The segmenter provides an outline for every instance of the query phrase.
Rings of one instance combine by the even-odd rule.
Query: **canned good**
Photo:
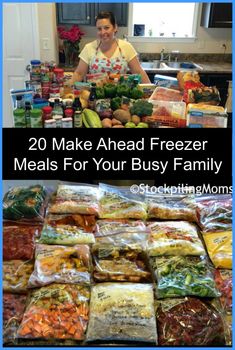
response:
[[[80,111],[75,111],[74,116],[74,127],[77,128],[82,128],[83,125],[82,120],[82,112]]]
[[[26,121],[25,114],[25,110],[21,108],[18,108],[13,111],[14,120],[14,124],[15,128],[26,128]]]
[[[42,126],[42,110],[40,109],[32,109],[30,112],[30,120],[31,128],[42,128],[43,124]]]
[[[53,118],[56,122],[56,128],[62,128],[62,118],[64,118],[60,115],[54,115]]]
[[[44,98],[48,99],[50,95],[50,83],[49,81],[47,82],[42,82],[41,85],[41,90],[42,98]]]
[[[53,119],[47,119],[49,120],[45,120],[44,123],[44,128],[56,128],[56,121]]]
[[[62,128],[72,128],[73,126],[73,122],[72,118],[63,118],[62,121]]]
[[[64,70],[60,68],[56,68],[54,69],[55,79],[60,87],[63,87],[64,83]]]
[[[30,79],[33,81],[41,81],[41,61],[39,60],[31,60],[30,62],[31,66]]]

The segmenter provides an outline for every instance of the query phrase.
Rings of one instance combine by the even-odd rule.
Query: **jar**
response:
[[[83,123],[82,122],[82,111],[77,110],[76,112],[75,110],[74,117],[74,127],[77,128],[82,128]]]
[[[72,118],[63,118],[62,121],[62,128],[71,128],[73,127],[73,123]]]
[[[33,81],[41,81],[41,61],[39,60],[31,60],[30,62],[31,66],[30,79]]]
[[[54,69],[55,79],[56,81],[60,87],[63,87],[64,81],[64,70],[60,68],[56,68]]]
[[[50,98],[60,98],[60,89],[59,85],[55,82],[53,82],[50,87],[49,94]]]
[[[31,128],[42,128],[42,110],[40,109],[32,109],[30,112],[30,120]]]
[[[17,128],[26,128],[26,127],[25,110],[22,108],[18,108],[13,111],[14,121],[14,127]]]
[[[64,114],[66,118],[72,118],[74,114],[74,113],[73,109],[69,108],[67,108],[64,110]]]
[[[44,124],[44,128],[56,128],[56,121],[53,119],[47,119],[49,120],[45,120]]]
[[[49,99],[50,95],[50,83],[49,81],[47,82],[45,81],[41,83],[41,90],[42,98]]]
[[[44,124],[46,119],[47,120],[52,119],[52,107],[50,106],[46,106],[42,108],[42,112],[43,114],[42,119],[43,117],[43,122]]]
[[[62,118],[64,118],[60,115],[54,115],[53,118],[56,122],[56,128],[62,128]]]

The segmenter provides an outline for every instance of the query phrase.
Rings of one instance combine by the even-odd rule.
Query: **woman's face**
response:
[[[96,21],[97,32],[98,38],[103,42],[107,42],[113,40],[117,27],[112,25],[109,19],[100,19]]]

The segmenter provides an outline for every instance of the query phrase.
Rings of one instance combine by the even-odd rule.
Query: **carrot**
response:
[[[76,332],[76,328],[73,326],[69,328],[68,333],[72,335],[74,335]]]
[[[25,336],[26,335],[30,333],[31,333],[31,329],[26,325],[22,326],[22,327],[19,331],[19,335]]]

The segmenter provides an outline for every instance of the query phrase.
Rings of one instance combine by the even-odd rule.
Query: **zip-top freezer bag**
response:
[[[83,229],[84,231],[89,233],[90,232],[94,233],[96,230],[96,217],[93,215],[72,214],[48,214],[45,219],[45,223],[51,226],[58,226],[62,225],[63,227],[68,226],[68,227],[73,226],[75,226],[79,228],[79,229]]]
[[[191,223],[184,221],[156,221],[154,222],[148,222],[147,225],[151,232],[149,236],[148,245],[148,252],[150,256],[171,255],[206,255],[206,253],[202,243],[198,235],[198,230],[196,226]]]
[[[21,324],[18,331],[18,338],[34,339],[36,338],[53,339],[66,339],[83,340],[88,321],[89,307],[90,289],[87,287],[75,284],[54,284],[33,290],[30,301],[27,307]]]
[[[207,259],[199,257],[185,256],[169,256],[165,257],[152,258],[152,267],[155,272],[155,276],[157,281],[156,292],[158,298],[165,298],[185,296],[212,297],[218,297],[222,294],[217,290],[214,279],[214,270]]]
[[[33,185],[26,187],[12,187],[5,195],[3,199],[3,218],[7,220],[18,221],[28,221],[32,222],[37,221],[44,222],[45,210],[47,205],[48,199],[48,194],[46,188],[40,185]]]
[[[119,342],[126,344],[132,342],[136,345],[139,343],[148,343],[156,345],[157,340],[156,323],[154,311],[154,307],[153,288],[151,284],[127,283],[101,283],[92,287],[91,293],[90,310],[90,317],[86,339],[87,342],[109,343],[114,342]]]
[[[34,265],[32,261],[12,260],[10,261],[4,261],[3,264],[3,288],[4,292],[18,293],[22,293],[25,294],[28,290],[28,283],[30,276],[33,271]]]
[[[52,283],[75,283],[90,284],[90,278],[91,262],[89,245],[76,245],[72,247],[68,247],[59,245],[51,245],[37,244],[35,254],[35,263],[34,270],[29,280],[29,287],[37,287],[46,285]]]
[[[97,229],[95,233],[96,238],[97,237],[110,236],[117,233],[122,233],[126,232],[130,233],[131,232],[136,233],[146,231],[146,226],[144,222],[139,220],[118,219],[105,219],[103,220],[98,220],[97,223]]]
[[[54,200],[51,204],[49,209],[49,213],[58,214],[79,214],[94,215],[98,216],[98,198],[97,200],[98,192],[98,187],[94,185],[83,184],[73,185],[60,184],[58,187],[56,196]]]
[[[232,270],[220,269],[216,269],[215,272],[215,279],[216,285],[218,289],[221,293],[220,301],[223,308],[227,313],[231,313],[232,311]]]
[[[147,217],[146,206],[143,196],[131,193],[130,189],[127,187],[117,187],[109,185],[103,184],[99,184],[99,217],[103,219],[134,219],[145,220]]]
[[[158,342],[160,346],[209,346],[221,346],[225,345],[225,335],[223,317],[220,311],[210,303],[207,302],[202,299],[188,297],[163,300],[158,302],[157,315]]]

